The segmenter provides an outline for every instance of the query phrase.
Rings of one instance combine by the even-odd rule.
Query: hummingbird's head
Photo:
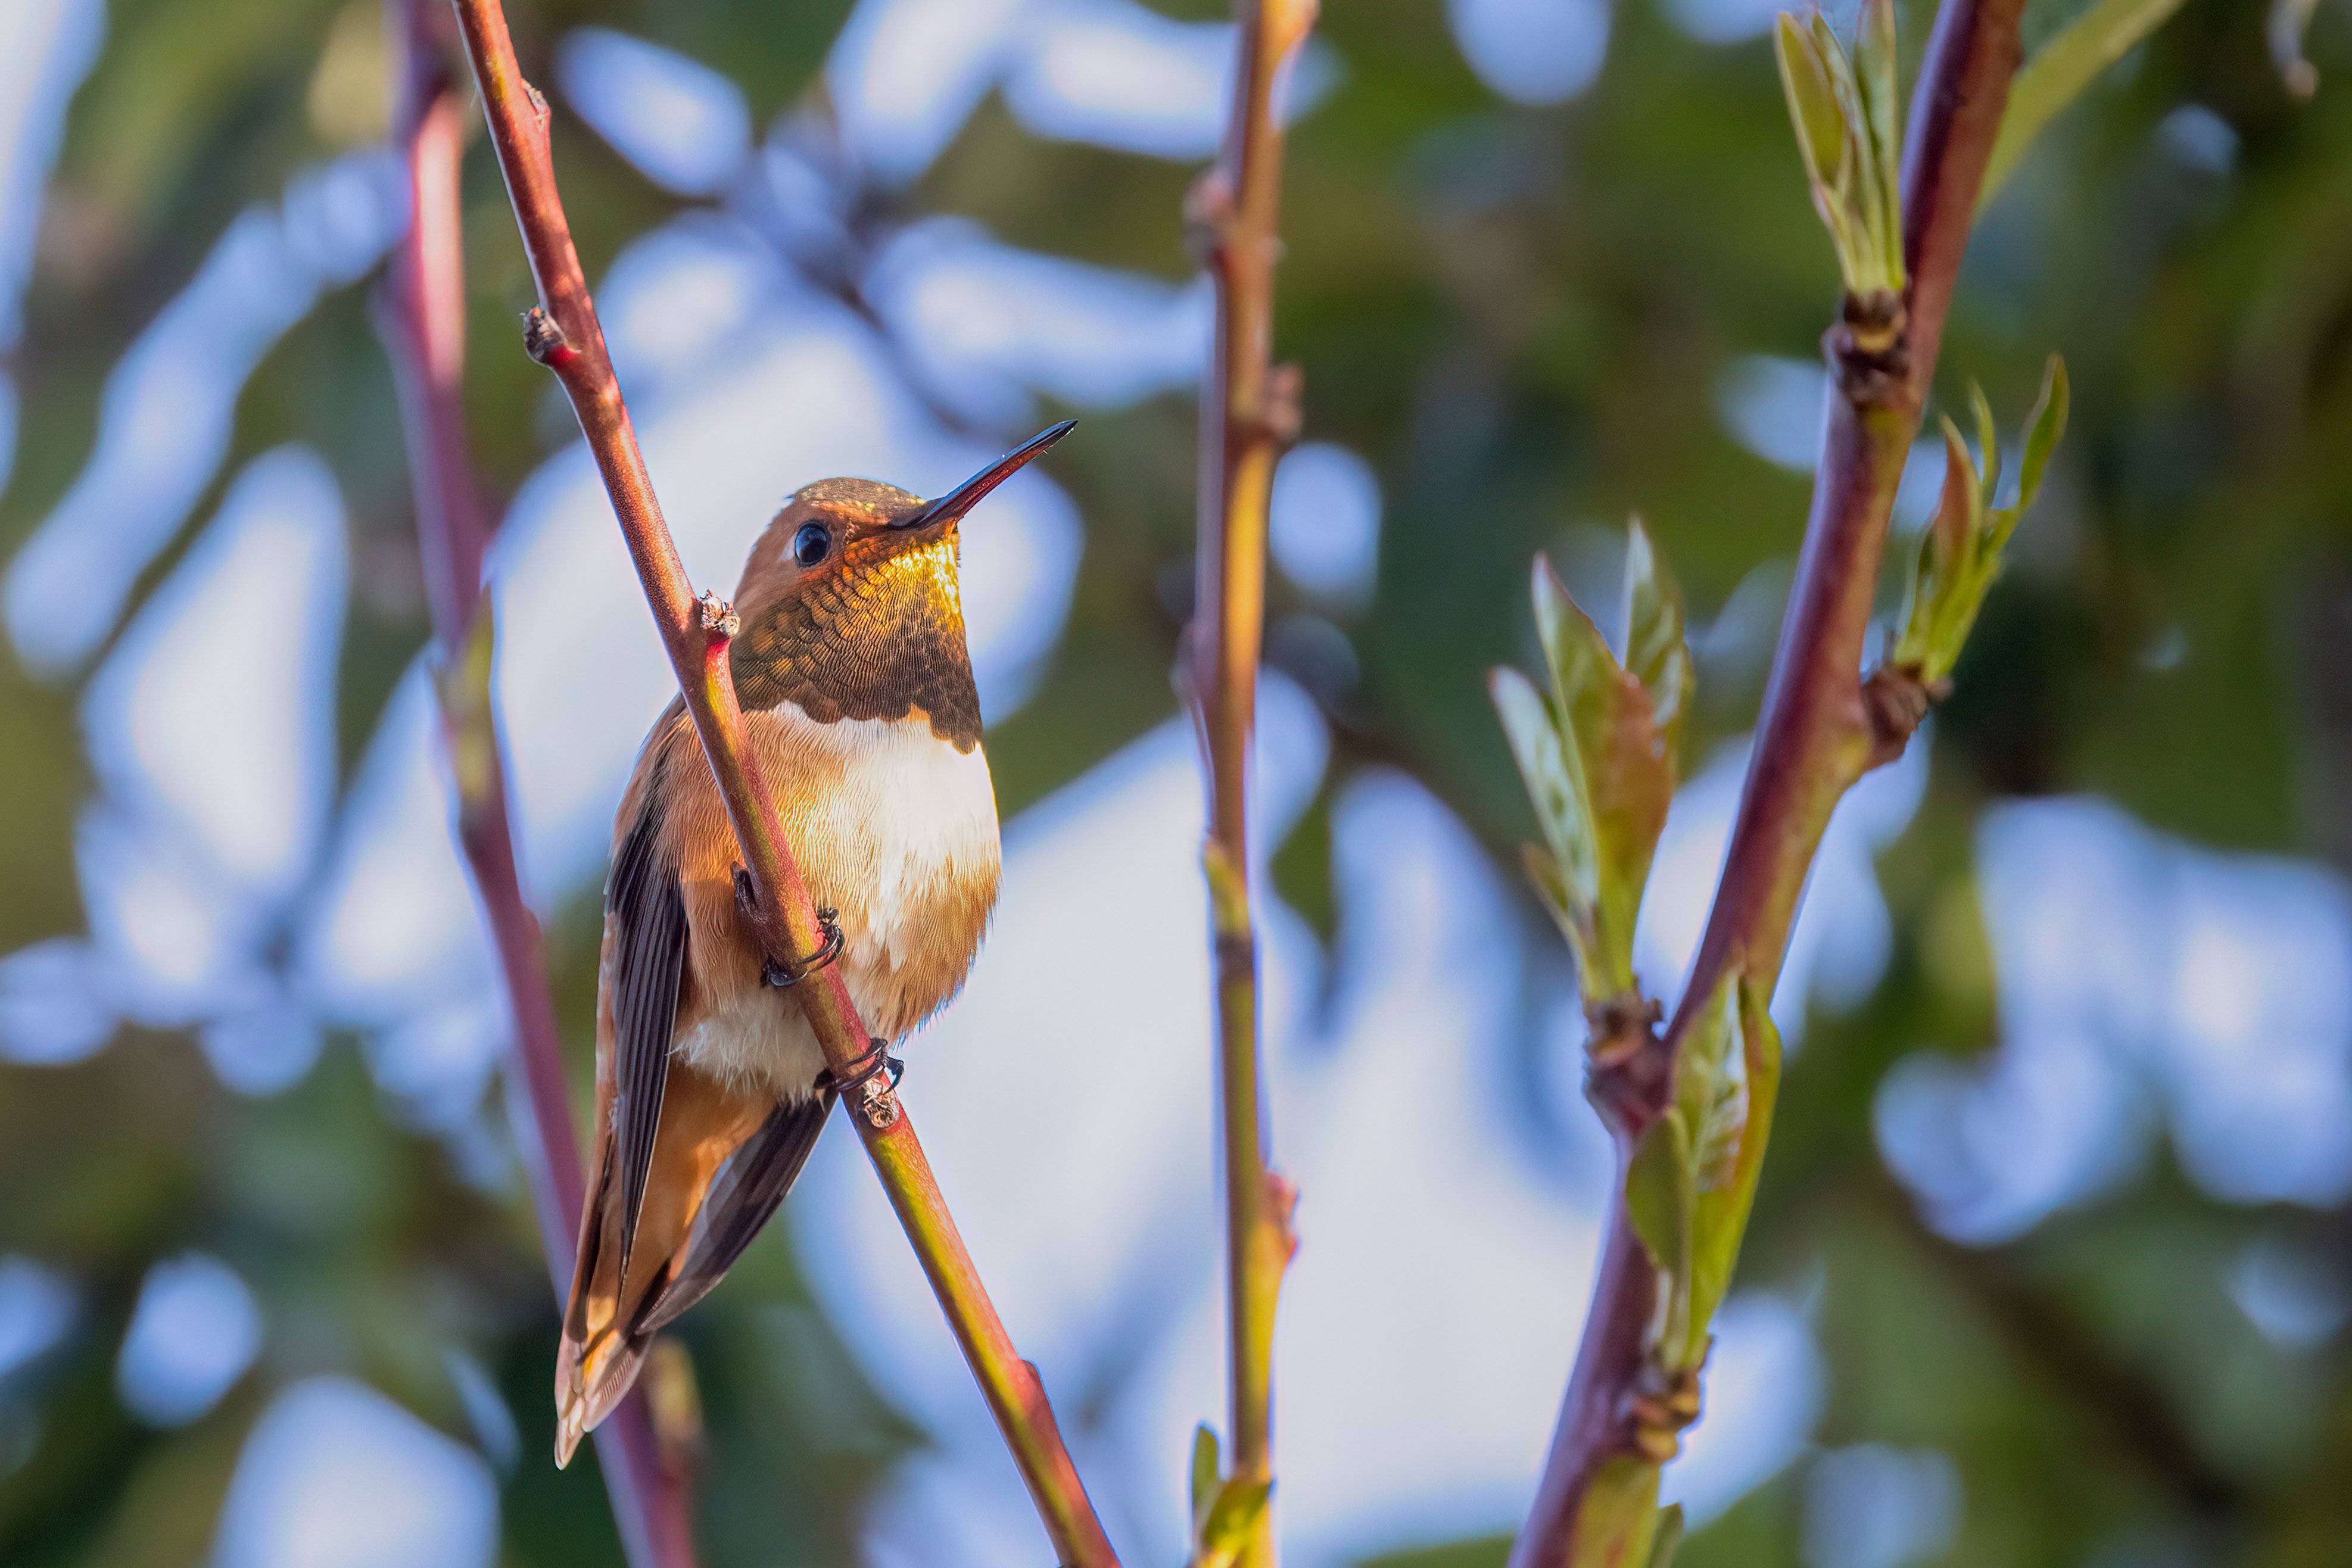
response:
[[[751,552],[735,600],[743,625],[730,654],[739,697],[746,709],[761,711],[790,700],[820,723],[846,718],[897,719],[919,707],[940,735],[967,751],[980,736],[977,701],[966,650],[958,578],[960,522],[982,498],[1071,430],[1067,420],[1045,431],[932,501],[888,485],[859,478],[824,479],[797,490],[772,521]]]

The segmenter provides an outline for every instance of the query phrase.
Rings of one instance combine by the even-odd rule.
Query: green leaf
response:
[[[1626,670],[1639,681],[1650,699],[1650,718],[1662,752],[1671,758],[1678,749],[1680,732],[1695,684],[1695,670],[1686,642],[1683,611],[1677,591],[1657,560],[1647,533],[1637,517],[1630,524],[1625,575]]]
[[[1868,120],[1851,58],[1823,16],[1816,9],[1811,17],[1814,51],[1821,60],[1845,132],[1845,144],[1841,148],[1833,186],[1849,214],[1862,214],[1861,202],[1868,199],[1858,187],[1873,182],[1873,172],[1864,162],[1871,146]]]
[[[1637,522],[1629,541],[1625,586],[1630,667],[1622,664],[1540,557],[1532,572],[1533,602],[1552,688],[1549,697],[1517,671],[1498,670],[1490,676],[1490,693],[1545,834],[1547,852],[1529,855],[1529,871],[1574,947],[1587,1000],[1612,999],[1633,990],[1633,936],[1640,903],[1677,777],[1679,734],[1695,679],[1679,599]]]
[[[1545,559],[1537,557],[1531,586],[1539,637],[1544,649],[1553,686],[1553,698],[1571,734],[1579,738],[1578,751],[1589,758],[1592,747],[1583,740],[1607,727],[1613,691],[1622,672],[1598,627],[1576,604]]]
[[[1927,530],[1935,542],[1935,563],[1946,581],[1968,562],[1982,507],[1983,491],[1979,471],[1957,424],[1948,416],[1939,418],[1946,448],[1946,469],[1937,512]]]
[[[1655,1503],[1660,1479],[1659,1467],[1635,1457],[1620,1455],[1604,1461],[1594,1472],[1580,1506],[1567,1562],[1574,1568],[1648,1568],[1662,1518]]]
[[[1196,1427],[1191,1463],[1191,1496],[1193,1522],[1193,1540],[1190,1568],[1230,1568],[1245,1546],[1270,1496],[1270,1481],[1244,1482],[1223,1478],[1219,1438],[1205,1422]]]
[[[1791,16],[1782,12],[1775,23],[1775,53],[1792,122],[1810,182],[1820,189],[1832,189],[1847,141],[1847,128],[1809,30]]]
[[[1870,214],[1879,265],[1898,287],[1903,273],[1899,183],[1900,141],[1897,131],[1899,102],[1897,94],[1895,20],[1891,0],[1865,0],[1856,39],[1856,78],[1870,140]]]
[[[1736,1038],[1743,1092],[1743,1114],[1734,1159],[1724,1181],[1699,1193],[1695,1205],[1691,1297],[1685,1365],[1703,1360],[1711,1318],[1727,1292],[1752,1207],[1770,1131],[1780,1071],[1781,1044],[1769,1012],[1769,991],[1742,977],[1725,1018],[1726,1032]]]
[[[1523,865],[1574,955],[1580,977],[1592,972],[1594,936],[1588,925],[1579,925],[1580,918],[1589,920],[1591,910],[1575,904],[1560,878],[1558,862],[1544,847],[1533,844],[1522,844]]]
[[[1938,678],[1949,666],[1944,661],[1949,629],[1957,603],[1971,580],[1982,516],[1983,492],[1979,473],[1956,424],[1946,415],[1939,421],[1946,448],[1946,468],[1938,507],[1926,530],[1906,593],[1901,631],[1892,658],[1896,666],[1916,672],[1924,681]]]
[[[1952,670],[1979,614],[1985,595],[2000,572],[2003,550],[2021,518],[2037,495],[2067,420],[2069,388],[2063,361],[2053,354],[2023,436],[2017,499],[2010,507],[1989,509],[2000,476],[2000,445],[1991,411],[1979,388],[1971,387],[1970,398],[1983,455],[1981,472],[1948,416],[1942,421],[1948,469],[1941,501],[1915,559],[1891,664],[1926,683],[1940,681]]]
[[[1191,1505],[1196,1527],[1203,1521],[1220,1483],[1221,1472],[1220,1443],[1215,1432],[1203,1422],[1196,1427],[1191,1467]]]
[[[2037,496],[2047,465],[2063,434],[2069,414],[2070,387],[2063,358],[2054,352],[2049,357],[2037,401],[2029,415],[2020,470],[2020,493],[2011,511],[2019,517]]]
[[[1693,1221],[1695,1200],[1690,1130],[1679,1105],[1664,1114],[1644,1134],[1628,1166],[1625,1188],[1628,1219],[1660,1276],[1660,1289],[1647,1342],[1671,1359],[1688,1336]]]
[[[1490,693],[1545,837],[1546,846],[1525,845],[1524,857],[1529,874],[1570,946],[1581,976],[1593,976],[1603,963],[1598,953],[1597,915],[1600,894],[1600,851],[1579,756],[1565,736],[1556,708],[1518,670],[1501,668],[1490,673]]]
[[[1802,21],[1783,13],[1775,26],[1776,57],[1815,206],[1831,235],[1845,287],[1853,292],[1901,289],[1904,281],[1899,183],[1900,142],[1894,10],[1890,0],[1866,0],[1853,49],[1850,54],[1817,9]]]
[[[1784,12],[1775,26],[1776,55],[1813,204],[1830,235],[1843,277],[1854,275],[1859,243],[1850,205],[1854,132],[1837,91],[1830,60],[1837,57],[1834,40],[1816,25],[1802,24]]]
[[[1678,734],[1694,677],[1679,600],[1637,522],[1629,537],[1624,591],[1627,609],[1627,664],[1621,668],[1601,643],[1606,673],[1591,688],[1591,700],[1572,711],[1601,855],[1598,936],[1605,973],[1619,992],[1633,989],[1632,950],[1639,907],[1678,777]]]
[[[1247,1483],[1228,1479],[1219,1489],[1199,1526],[1192,1568],[1230,1568],[1242,1552],[1265,1508],[1272,1488],[1266,1480]]]
[[[1675,1102],[1691,1135],[1691,1169],[1695,1192],[1702,1192],[1727,1175],[1745,1111],[1744,1087],[1740,1082],[1730,976],[1726,977],[1700,1010],[1678,1049],[1675,1066]]]
[[[1600,853],[1587,787],[1577,751],[1563,734],[1557,708],[1517,669],[1499,668],[1490,673],[1490,694],[1555,862],[1549,883],[1563,916],[1582,931],[1581,942],[1591,942],[1591,912],[1599,899]]]
[[[1675,1503],[1659,1511],[1654,1541],[1645,1568],[1671,1568],[1685,1534],[1685,1517],[1683,1504]]]
[[[1991,408],[1979,384],[1972,381],[1969,384],[1970,405],[1977,429],[1979,457],[1979,488],[1982,504],[1990,504],[1998,494],[2001,465],[2000,448]]]
[[[2178,11],[2182,0],[2099,0],[2040,49],[2016,76],[1991,152],[1977,204],[1979,212],[1992,200],[2040,132],[2105,69]]]

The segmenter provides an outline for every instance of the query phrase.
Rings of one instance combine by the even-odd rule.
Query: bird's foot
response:
[[[790,988],[837,960],[843,949],[844,937],[835,909],[820,907],[815,914],[822,937],[817,952],[793,967],[787,967],[765,956],[762,960],[762,981],[769,987],[779,988]]]
[[[844,936],[836,909],[820,906],[814,915],[822,936],[817,950],[807,958],[789,967],[763,955],[761,962],[762,983],[773,988],[788,988],[836,961],[843,951]],[[749,916],[756,911],[757,900],[749,870],[738,865],[734,873],[735,893],[739,907]]]
[[[894,1092],[903,1074],[904,1061],[889,1052],[889,1040],[870,1036],[866,1051],[845,1070],[827,1073],[835,1092],[854,1105],[876,1127],[887,1127],[898,1119]]]

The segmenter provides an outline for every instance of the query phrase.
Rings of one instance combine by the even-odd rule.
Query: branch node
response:
[[[1207,266],[1229,242],[1235,209],[1235,188],[1232,178],[1221,162],[1205,170],[1188,189],[1182,209],[1189,244],[1197,260]]]
[[[740,617],[730,602],[719,598],[714,591],[706,590],[698,601],[699,625],[713,643],[726,643],[735,637],[740,631]]]
[[[1824,336],[1823,348],[1843,394],[1856,406],[1890,406],[1908,391],[1910,364],[1907,310],[1902,295],[1889,288],[1846,292],[1841,298],[1840,319]]]
[[[900,1112],[893,1086],[883,1077],[866,1082],[859,1092],[858,1113],[870,1125],[877,1130],[887,1130],[898,1123]]]
[[[1297,444],[1303,425],[1304,370],[1297,362],[1285,362],[1270,368],[1265,385],[1264,401],[1259,418],[1262,434],[1280,453]]]
[[[1662,1466],[1677,1457],[1682,1432],[1697,1420],[1702,1406],[1701,1375],[1705,1358],[1697,1364],[1670,1371],[1653,1358],[1645,1358],[1621,1406],[1620,1416],[1628,1425],[1628,1444],[1645,1459]]]
[[[578,354],[559,323],[541,307],[534,306],[524,314],[523,343],[527,352],[532,360],[545,367],[560,372],[576,361]]]
[[[1952,683],[1948,678],[1922,683],[1914,671],[1892,664],[1882,664],[1872,672],[1862,685],[1862,698],[1869,733],[1869,747],[1864,769],[1878,768],[1899,758],[1931,706],[1948,694]]]
[[[1296,1184],[1275,1171],[1265,1172],[1266,1216],[1278,1240],[1285,1267],[1296,1258],[1299,1245],[1295,1225],[1295,1215],[1300,1191]]]
[[[1671,1091],[1671,1058],[1658,1031],[1664,1017],[1661,1004],[1631,991],[1585,1005],[1588,1028],[1586,1092],[1588,1099],[1615,1134],[1630,1144],[1663,1113]]]
[[[893,1093],[903,1071],[903,1061],[889,1053],[890,1041],[879,1037],[869,1037],[866,1049],[846,1070],[829,1070],[824,1080],[873,1127],[885,1130],[898,1121],[899,1112]]]

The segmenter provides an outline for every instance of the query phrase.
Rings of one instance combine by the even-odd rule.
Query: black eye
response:
[[[812,522],[802,527],[794,536],[793,546],[793,555],[799,566],[806,570],[821,563],[830,552],[832,542],[830,531],[824,525]]]

